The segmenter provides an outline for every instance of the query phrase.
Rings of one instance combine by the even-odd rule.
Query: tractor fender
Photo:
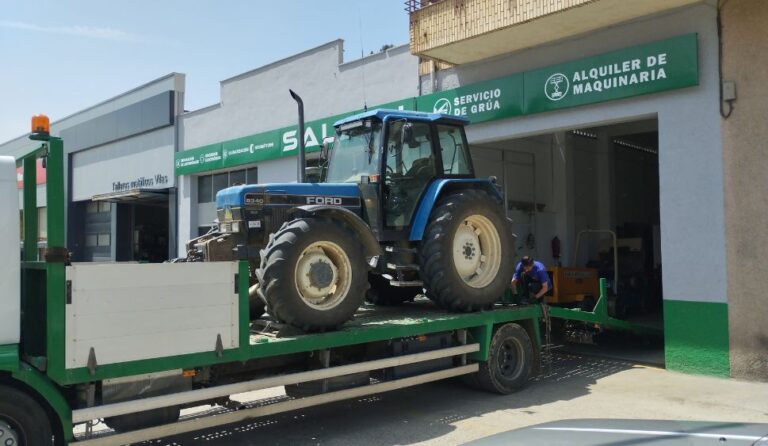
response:
[[[409,236],[409,241],[421,241],[431,213],[437,201],[443,193],[464,189],[478,189],[486,191],[488,194],[501,200],[503,200],[501,193],[490,179],[467,178],[461,179],[439,179],[431,183],[424,192],[414,217]]]
[[[369,226],[363,219],[353,212],[348,209],[342,207],[330,205],[307,205],[294,208],[288,213],[300,216],[324,216],[336,220],[342,221],[355,231],[359,236],[364,248],[365,257],[369,259],[380,256],[381,252],[380,245]]]

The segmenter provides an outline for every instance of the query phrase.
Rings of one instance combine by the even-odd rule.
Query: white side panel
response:
[[[221,336],[223,349],[239,348],[239,307],[238,296],[235,292],[235,275],[239,270],[236,262],[201,263],[169,264],[77,264],[67,268],[67,279],[72,281],[72,300],[66,309],[66,368],[86,367],[90,350],[94,348],[98,365],[186,354],[215,351],[217,336]]]
[[[0,160],[0,299],[0,345],[18,343],[20,335],[20,239],[18,196],[15,158],[2,156]]]

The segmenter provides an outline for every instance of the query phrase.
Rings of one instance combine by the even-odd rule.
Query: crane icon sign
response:
[[[558,101],[564,98],[567,94],[569,90],[569,80],[563,73],[555,73],[549,77],[545,83],[544,91],[547,98],[553,101]]]

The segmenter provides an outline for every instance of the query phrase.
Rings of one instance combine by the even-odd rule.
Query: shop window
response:
[[[89,214],[107,213],[111,211],[111,203],[105,202],[92,201],[87,203],[86,208],[86,213]]]
[[[111,240],[111,233],[99,233],[97,234],[86,234],[85,239],[85,243],[86,247],[106,247],[110,246]]]
[[[98,246],[110,246],[111,238],[111,234],[109,233],[100,233],[102,234],[98,234],[97,240]]]
[[[223,172],[225,173],[221,173],[213,175],[213,198],[215,201],[215,196],[219,191],[228,187],[229,185],[229,176],[228,172]]]
[[[197,203],[207,203],[215,201],[216,193],[225,188],[237,185],[252,184],[256,184],[258,180],[257,167],[251,167],[253,168],[243,169],[215,174],[203,175],[197,177],[198,185],[198,194]]]
[[[212,196],[213,198],[213,183],[212,185],[213,177],[210,175],[198,176],[198,203],[207,203],[213,201]]]
[[[246,184],[246,171],[244,170],[235,171],[229,172],[229,186],[243,185]]]
[[[257,184],[258,182],[258,169],[257,167],[247,168],[247,184]]]

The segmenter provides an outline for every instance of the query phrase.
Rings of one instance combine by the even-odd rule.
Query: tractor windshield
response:
[[[358,125],[344,126],[338,133],[331,155],[326,181],[330,183],[351,182],[359,182],[361,177],[374,175],[378,174],[379,158],[379,152],[378,148],[381,129],[381,123],[374,121],[360,121]]]

